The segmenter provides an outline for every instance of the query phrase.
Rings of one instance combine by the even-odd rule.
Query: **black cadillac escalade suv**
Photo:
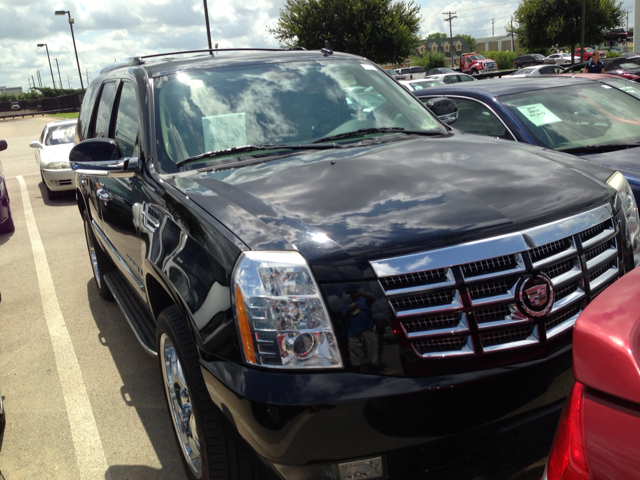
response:
[[[136,57],[106,68],[86,91],[70,161],[77,173],[77,198],[97,287],[104,298],[114,297],[146,352],[158,356],[169,409],[189,477],[203,479],[502,478],[546,455],[571,381],[571,326],[587,303],[633,266],[638,247],[639,214],[623,175],[583,160],[530,146],[462,134],[444,125],[416,99],[367,59],[323,51],[223,51]]]

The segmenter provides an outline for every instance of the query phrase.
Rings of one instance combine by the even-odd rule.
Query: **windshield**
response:
[[[500,97],[500,100],[520,122],[526,131],[535,139],[537,144],[560,151],[595,145],[612,144],[634,144],[640,142],[640,101],[608,85],[594,82],[589,84],[574,85],[520,93]]]
[[[640,85],[636,82],[632,81],[622,78],[608,78],[601,80],[601,82],[610,85],[623,91],[635,97],[640,99]]]
[[[482,55],[473,55],[469,57],[473,60],[481,60],[486,59],[486,57]]]
[[[74,139],[76,128],[76,124],[70,125],[53,126],[49,128],[45,141],[45,145],[49,146],[72,143]]]
[[[447,134],[444,128],[412,95],[369,62],[331,59],[326,61],[246,65],[176,73],[155,78],[155,97],[158,158],[162,172],[173,172],[177,170],[176,163],[198,155],[248,145],[307,145],[320,138],[372,128],[391,128]],[[195,168],[196,163],[188,163],[186,168]]]

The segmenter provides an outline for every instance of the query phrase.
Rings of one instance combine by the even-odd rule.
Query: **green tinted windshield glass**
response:
[[[432,131],[445,134],[445,130],[419,102],[393,80],[368,62],[331,59],[326,61],[244,65],[238,66],[183,72],[155,77],[155,100],[158,158],[162,171],[176,171],[175,163],[206,152],[222,150],[245,145],[292,145],[308,144],[319,138],[369,128],[403,128],[407,130]]]
[[[563,150],[603,144],[622,143],[631,144],[640,142],[640,101],[611,86],[594,82],[589,84],[581,84],[526,92],[500,97],[500,101],[517,117],[522,125],[538,144],[557,150]]]

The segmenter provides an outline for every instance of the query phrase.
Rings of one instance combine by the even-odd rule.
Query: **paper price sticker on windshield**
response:
[[[374,65],[366,64],[361,64],[362,68],[366,69],[367,70],[377,70],[377,69]]]
[[[562,120],[545,107],[543,104],[536,104],[518,107],[519,111],[536,126],[541,126],[562,121]]]
[[[58,140],[64,138],[66,135],[66,131],[62,129],[58,129],[53,131],[52,132],[51,138],[54,139]]]

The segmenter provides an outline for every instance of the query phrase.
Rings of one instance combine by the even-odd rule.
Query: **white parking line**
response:
[[[68,416],[76,457],[81,479],[86,480],[101,479],[109,479],[108,466],[80,367],[58,302],[45,251],[36,223],[25,182],[23,176],[17,176],[20,185],[27,228],[33,252],[43,308],[52,344]]]
[[[6,179],[13,178],[24,177],[22,176],[38,175],[41,173],[39,172],[34,172],[36,173],[22,174],[24,175],[14,176],[8,176],[4,178]]]

